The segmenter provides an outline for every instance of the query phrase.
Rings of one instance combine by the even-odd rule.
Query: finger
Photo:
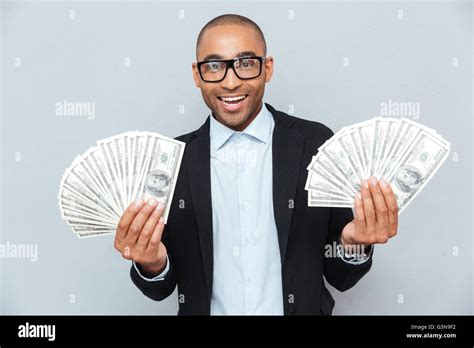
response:
[[[388,217],[390,233],[391,237],[396,236],[398,225],[398,204],[393,191],[390,185],[385,179],[380,180],[381,187],[388,210]]]
[[[157,200],[150,198],[147,202],[142,208],[133,220],[130,225],[125,241],[127,244],[134,245],[136,242],[144,225],[155,208],[157,204]]]
[[[153,211],[143,227],[140,233],[136,246],[137,251],[142,252],[146,250],[148,243],[162,214],[163,210],[163,204],[159,203],[156,209]]]
[[[158,250],[161,240],[162,235],[165,225],[163,216],[161,216],[157,225],[156,226],[152,236],[151,237],[147,247],[147,252],[149,252],[153,253],[158,252]]]
[[[359,191],[355,196],[355,218],[354,216],[355,223],[357,227],[365,231],[366,225],[364,210],[362,199],[362,195]]]
[[[136,200],[129,205],[124,213],[121,218],[117,226],[116,240],[117,239],[121,241],[125,239],[131,223],[141,209],[144,203],[142,198]]]
[[[362,200],[364,209],[366,224],[366,228],[369,233],[373,234],[375,230],[376,218],[374,207],[370,190],[369,185],[367,180],[363,180],[361,186]]]
[[[388,235],[388,210],[386,206],[385,200],[377,180],[373,175],[369,180],[371,193],[375,208],[376,216],[376,223],[379,227],[378,231],[386,232]]]

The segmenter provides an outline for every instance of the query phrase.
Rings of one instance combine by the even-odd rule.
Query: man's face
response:
[[[235,130],[244,130],[260,110],[264,93],[265,83],[271,80],[273,68],[273,57],[267,57],[259,77],[249,80],[240,80],[235,74],[232,68],[228,69],[225,79],[220,82],[205,82],[201,79],[196,63],[192,65],[194,78],[196,86],[201,89],[202,96],[206,104],[211,110],[218,121]],[[221,25],[205,31],[197,51],[197,61],[202,61],[211,59],[231,59],[242,56],[242,52],[246,55],[264,56],[264,45],[254,28],[240,25]],[[245,96],[244,100],[234,105],[226,105],[221,98]]]

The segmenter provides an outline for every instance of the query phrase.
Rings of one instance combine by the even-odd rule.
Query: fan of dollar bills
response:
[[[68,223],[79,238],[110,234],[115,232],[120,217],[131,202],[139,198],[146,200],[152,197],[165,204],[164,218],[166,223],[169,210],[169,203],[172,198],[185,146],[185,143],[154,133],[137,131],[124,133],[98,141],[96,146],[92,147],[82,155],[77,157],[63,175],[58,196],[61,214],[64,220]]]
[[[390,183],[396,197],[400,214],[431,179],[446,159],[450,150],[450,143],[444,139],[434,130],[405,118],[400,119],[376,117],[370,120],[342,128],[321,146],[308,167],[308,175],[305,189],[308,191],[308,206],[315,207],[353,207],[355,194],[360,191],[361,180],[374,176],[379,179],[384,179]]]

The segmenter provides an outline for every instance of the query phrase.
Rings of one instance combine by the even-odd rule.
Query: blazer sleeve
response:
[[[131,267],[130,274],[132,281],[143,294],[153,300],[160,301],[166,298],[172,294],[176,286],[177,282],[176,273],[173,264],[173,260],[171,246],[168,238],[170,231],[169,225],[166,226],[163,232],[162,241],[167,248],[169,267],[168,271],[162,280],[156,281],[147,281],[140,276],[134,266]]]
[[[359,265],[350,264],[344,261],[338,256],[336,251],[334,249],[330,256],[325,256],[324,267],[324,275],[327,281],[334,287],[340,291],[344,291],[350,289],[371,269],[373,252],[371,254],[369,259],[365,262]],[[353,220],[353,214],[351,208],[330,208],[330,217],[328,229],[327,245],[330,245],[332,250],[337,244],[337,242],[346,224]]]

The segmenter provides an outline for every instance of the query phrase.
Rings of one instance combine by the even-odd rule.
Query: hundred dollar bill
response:
[[[401,120],[400,132],[396,142],[393,145],[388,156],[384,165],[384,170],[380,173],[380,177],[386,179],[389,177],[391,172],[398,167],[398,163],[406,151],[412,143],[416,137],[423,129],[414,124],[409,123],[405,120]]]
[[[98,232],[94,231],[87,231],[84,233],[76,233],[77,236],[81,239],[85,239],[85,238],[97,236],[102,235],[114,234],[115,232],[115,230],[107,230],[105,231]]]
[[[355,129],[359,138],[359,142],[361,146],[362,152],[361,151],[363,164],[367,175],[371,175],[372,163],[373,153],[372,155],[373,149],[372,145],[374,142],[374,129],[376,124],[374,119],[368,121],[362,122],[354,125],[354,129]]]
[[[326,173],[333,181],[333,185],[339,189],[340,191],[345,193],[349,196],[353,196],[357,192],[352,186],[350,182],[342,175],[338,173],[338,169],[334,166],[330,159],[324,152],[320,151],[315,157],[314,155],[310,164],[307,168],[308,170],[313,171],[319,168],[321,171]]]
[[[336,197],[342,199],[350,199],[350,197],[345,194],[332,185],[331,182],[327,181],[325,177],[321,174],[319,168],[314,171],[309,171],[305,187],[305,190],[309,191],[310,190],[318,192],[322,195],[326,195]]]
[[[62,218],[66,220],[79,220],[88,219],[88,221],[95,221],[99,223],[110,224],[116,226],[119,220],[120,219],[111,219],[107,218],[100,214],[95,213],[91,213],[88,211],[84,210],[74,207],[70,208],[64,204],[61,210]]]
[[[373,139],[372,150],[372,157],[371,162],[372,166],[369,175],[370,177],[375,171],[374,169],[378,167],[381,161],[383,160],[382,155],[383,154],[382,150],[384,146],[384,142],[386,138],[387,124],[384,119],[380,117],[376,117],[375,119]]]
[[[362,145],[361,140],[359,136],[356,128],[349,128],[348,131],[349,136],[352,142],[353,147],[355,150],[355,154],[361,168],[361,171],[364,178],[367,178],[368,169],[366,168],[366,164],[364,160]]]
[[[123,134],[123,140],[122,138],[123,146],[122,151],[123,160],[122,158],[123,171],[122,169],[123,177],[124,193],[126,206],[128,207],[128,205],[127,205],[130,201],[131,200],[130,196],[129,185],[129,179],[126,174],[130,170],[129,165],[130,165],[129,161],[130,151],[130,132],[127,132]]]
[[[116,225],[110,225],[99,223],[92,221],[82,221],[66,220],[67,223],[76,230],[76,231],[89,229],[94,230],[101,230],[116,229]]]
[[[337,140],[340,144],[342,148],[346,153],[347,158],[349,161],[351,168],[356,175],[359,183],[366,178],[364,172],[362,163],[360,163],[360,152],[359,155],[353,142],[354,137],[347,128],[343,128],[340,132],[338,136]],[[355,131],[351,132],[355,134]]]
[[[94,188],[90,182],[87,182],[87,178],[79,177],[74,170],[70,170],[65,176],[60,189],[64,192],[66,190],[70,191],[74,195],[83,199],[91,204],[91,206],[95,206],[101,211],[105,214],[112,217],[117,216],[115,211],[111,204],[103,199],[100,194]]]
[[[95,164],[101,160],[97,157],[101,157],[96,154],[97,149],[93,150],[89,150],[82,156],[82,161],[73,169],[76,173],[78,177],[82,179],[92,189],[98,194],[106,201],[107,201],[114,210],[117,215],[121,215],[121,206],[117,204],[114,198],[110,193],[110,188],[105,184],[101,180],[101,176]]]
[[[117,202],[119,206],[121,211],[124,211],[126,207],[124,203],[125,200],[123,196],[124,194],[121,189],[122,185],[122,181],[120,176],[118,160],[117,159],[118,155],[116,152],[115,140],[108,138],[98,141],[97,143],[103,155],[105,165],[105,169],[108,175],[111,179],[112,190],[117,197]]]
[[[325,196],[318,192],[309,189],[308,194],[308,206],[313,207],[353,207],[353,202],[346,200],[342,200],[337,197]]]
[[[395,195],[399,209],[400,214],[431,179],[442,164],[446,159],[450,151],[450,147],[446,146],[446,142],[442,141],[432,133],[422,130],[417,136],[410,147],[400,161],[400,165],[397,168],[388,178],[388,182],[390,183]]]
[[[104,229],[116,229],[116,224],[99,222],[95,220],[84,220],[76,219],[64,218],[64,219],[67,223],[69,225],[75,229],[79,227],[94,227],[94,228],[103,230]]]
[[[166,224],[172,197],[173,196],[183,154],[184,153],[185,143],[169,138],[162,136],[149,136],[148,142],[150,148],[145,158],[143,170],[139,177],[138,196],[146,200],[150,198],[154,198],[165,205],[165,209],[163,217]]]
[[[357,175],[354,171],[350,162],[348,155],[344,149],[339,141],[340,132],[338,132],[319,148],[319,152],[327,156],[327,157],[340,175],[343,178],[347,181],[348,185],[352,187],[351,191],[358,192],[360,189],[360,182]]]
[[[115,186],[113,182],[114,180],[107,169],[107,163],[104,155],[99,147],[92,147],[84,154],[82,166],[87,169],[89,176],[94,179],[101,188],[100,192],[105,194],[102,197],[112,205],[118,216],[121,216],[122,208],[118,196],[114,189]]]
[[[73,196],[73,197],[67,195],[67,190],[63,190],[59,196],[60,210],[67,209],[71,211],[79,212],[83,212],[90,215],[100,216],[108,221],[114,221],[117,219],[114,217],[110,217],[104,214],[98,210],[96,206],[91,206],[85,202]]]
[[[154,198],[164,204],[166,208],[163,215],[166,223],[185,147],[185,143],[155,133],[145,132],[128,132],[98,141],[96,146],[89,149],[81,156],[77,156],[61,178],[58,200],[61,216],[80,238],[114,233],[120,217],[131,202],[139,197],[145,199]]]
[[[133,157],[133,167],[130,173],[126,173],[127,176],[132,176],[132,193],[131,195],[132,201],[139,197],[138,192],[145,166],[144,162],[147,155],[150,140],[148,136],[143,132],[137,132],[135,135],[135,140]]]
[[[378,164],[373,169],[372,174],[378,178],[380,178],[380,172],[383,168],[383,165],[387,156],[389,150],[395,138],[398,129],[400,125],[400,120],[393,118],[389,118],[384,119],[387,123],[384,141],[383,140],[381,151],[381,155],[382,160],[380,160]]]
[[[308,192],[309,196],[314,200],[326,200],[335,201],[346,202],[350,202],[350,200],[346,197],[338,196],[330,194],[326,192],[323,192],[309,189]]]
[[[449,151],[450,144],[432,129],[406,118],[398,119],[388,117],[377,117],[371,120],[344,127],[321,145],[307,168],[308,174],[305,188],[308,192],[308,206],[353,207],[354,194],[360,191],[360,182],[370,176],[389,181],[396,195],[397,202],[401,212],[430,179],[445,160]]]

